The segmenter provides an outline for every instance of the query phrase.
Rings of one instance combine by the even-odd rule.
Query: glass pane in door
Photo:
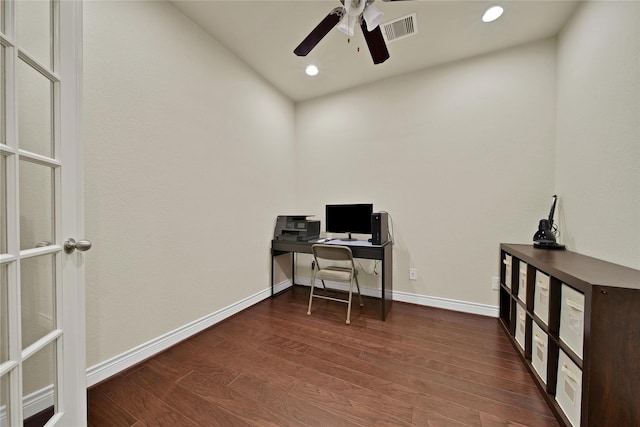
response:
[[[21,261],[21,291],[22,345],[24,349],[49,333],[55,328],[55,278],[54,255],[49,254],[25,259]]]
[[[17,2],[17,42],[20,49],[25,50],[40,63],[48,68],[51,68],[52,25],[51,6],[51,2],[47,0],[30,0]]]
[[[55,404],[57,394],[56,367],[57,363],[56,358],[56,348],[57,342],[53,341],[28,359],[23,364],[23,406],[25,413],[25,418],[39,413],[49,408]],[[44,425],[45,421],[41,423]]]
[[[5,84],[6,86],[5,77],[5,47],[0,45],[0,143],[5,144],[6,146],[6,142],[5,109]],[[2,8],[0,6],[0,11]],[[1,3],[4,5],[4,2]]]
[[[5,421],[6,420],[10,419],[10,406],[9,395],[10,397],[9,390],[9,374],[6,374],[0,377],[0,412],[4,417]]]
[[[0,364],[9,360],[9,350],[8,329],[9,325],[8,314],[8,273],[6,265],[0,265]]]
[[[19,148],[49,157],[53,157],[53,127],[52,123],[53,117],[53,83],[45,76],[25,62],[20,60],[17,67],[18,90],[17,95],[18,113]]]
[[[53,171],[51,167],[25,161],[21,161],[19,178],[20,204],[20,249],[22,250],[51,245],[54,240],[53,226],[54,228]]]
[[[0,254],[7,253],[8,249],[7,247],[8,243],[7,230],[8,223],[7,214],[7,160],[6,156],[0,154]]]

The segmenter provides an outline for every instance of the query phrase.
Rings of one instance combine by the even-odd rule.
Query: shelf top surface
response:
[[[546,249],[541,249],[525,244],[511,244],[501,243],[500,248],[515,257],[538,267],[542,271],[562,279],[563,276],[572,276],[588,284],[623,288],[640,289],[640,270],[630,268],[566,250]]]

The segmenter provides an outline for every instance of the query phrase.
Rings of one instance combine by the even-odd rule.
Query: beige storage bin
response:
[[[562,410],[569,420],[572,426],[576,427],[580,426],[581,412],[582,378],[582,371],[569,358],[561,349],[559,352],[556,393],[555,399]]]
[[[549,276],[537,270],[536,273],[534,292],[534,313],[543,321],[545,325],[548,325],[549,307],[549,302],[550,280]]]
[[[516,307],[516,325],[515,338],[520,347],[523,352],[525,348],[526,324],[526,311],[521,305],[517,304]]]
[[[505,258],[503,259],[503,263],[505,266],[505,286],[511,289],[512,266],[512,257],[511,255],[505,254]]]
[[[584,312],[584,294],[562,283],[561,298],[561,310],[559,336],[562,341],[581,358],[583,357]]]
[[[527,270],[527,263],[520,261],[519,264],[520,265],[519,272],[519,283],[518,298],[526,304]]]
[[[548,337],[547,334],[533,321],[532,332],[532,365],[544,383],[547,384]]]

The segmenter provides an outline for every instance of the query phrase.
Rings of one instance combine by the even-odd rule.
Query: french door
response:
[[[80,426],[86,424],[86,390],[83,270],[83,255],[73,249],[87,249],[90,244],[83,242],[74,246],[72,239],[82,235],[82,189],[79,126],[81,68],[82,2],[73,0],[1,0],[0,7],[0,342],[0,426],[22,426],[24,420],[35,416],[48,426]]]

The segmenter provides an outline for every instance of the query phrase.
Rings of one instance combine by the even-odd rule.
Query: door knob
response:
[[[68,238],[64,244],[64,249],[66,253],[73,253],[76,249],[79,251],[86,251],[90,249],[92,245],[91,241],[85,240],[80,240],[76,242],[73,238]]]

